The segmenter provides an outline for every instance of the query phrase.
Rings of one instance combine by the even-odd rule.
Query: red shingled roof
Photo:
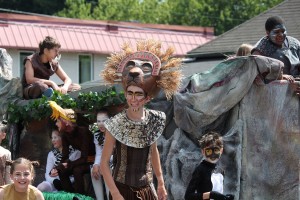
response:
[[[165,44],[174,46],[176,50],[176,54],[183,56],[189,51],[206,43],[214,38],[213,32],[213,28],[207,27],[197,27],[147,24],[127,22],[114,22],[108,21],[86,20],[63,18],[48,16],[25,15],[5,13],[0,13],[0,46],[3,48],[8,48],[29,49],[27,50],[37,49],[39,41],[43,40],[44,37],[48,35],[52,36],[59,40],[62,46],[61,51],[107,54],[120,50],[120,46],[125,42],[135,43],[136,40],[148,38],[159,39]]]

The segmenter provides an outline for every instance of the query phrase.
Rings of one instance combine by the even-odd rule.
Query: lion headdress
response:
[[[171,57],[175,50],[171,47],[167,48],[165,52],[162,52],[162,47],[161,42],[150,39],[151,40],[142,40],[137,42],[135,51],[127,42],[122,46],[122,50],[123,51],[111,54],[107,61],[104,69],[101,74],[105,81],[112,84],[114,83],[121,82],[125,91],[129,85],[135,85],[142,88],[148,96],[155,97],[161,89],[165,92],[167,99],[171,99],[172,95],[179,89],[182,77],[182,73],[180,69],[182,65],[182,59]],[[135,67],[141,68],[140,73],[131,71]]]

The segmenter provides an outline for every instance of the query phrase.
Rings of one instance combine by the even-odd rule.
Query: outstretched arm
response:
[[[165,188],[163,176],[161,168],[160,158],[159,153],[156,142],[155,143],[151,145],[152,150],[151,154],[152,153],[151,157],[152,161],[152,166],[158,182],[157,191],[158,199],[161,200],[167,200],[167,192]]]
[[[61,88],[61,92],[62,94],[66,94],[68,91],[68,89],[72,82],[71,78],[67,75],[60,65],[59,65],[57,70],[56,73],[59,78],[64,82],[64,84]]]

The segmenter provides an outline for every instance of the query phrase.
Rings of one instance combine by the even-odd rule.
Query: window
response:
[[[90,55],[79,55],[79,83],[83,83],[91,80],[92,68],[92,60]]]
[[[23,63],[25,58],[28,56],[33,54],[33,52],[20,52],[20,69],[19,67],[20,71],[19,70],[20,74],[21,79],[23,77],[24,69],[24,64]]]

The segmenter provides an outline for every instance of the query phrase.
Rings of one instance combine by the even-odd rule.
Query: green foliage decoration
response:
[[[8,112],[8,122],[11,123],[20,123],[18,122],[26,123],[33,120],[40,120],[50,116],[52,112],[48,102],[50,100],[54,101],[63,108],[70,108],[75,110],[75,112],[83,113],[85,117],[89,120],[94,116],[96,112],[104,107],[111,106],[117,106],[125,103],[125,99],[124,92],[117,92],[114,86],[101,92],[97,92],[79,93],[78,98],[73,98],[68,94],[62,94],[56,91],[50,99],[44,96],[38,99],[29,100],[29,103],[23,106],[13,104],[9,104],[7,112]]]

